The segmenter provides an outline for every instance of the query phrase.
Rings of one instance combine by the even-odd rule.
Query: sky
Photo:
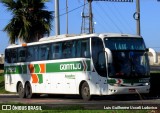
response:
[[[136,0],[134,0],[134,2],[133,3],[127,2],[108,2],[102,1],[96,2],[92,2],[93,16],[94,25],[95,33],[119,33],[136,34],[136,20],[134,20],[133,15],[135,13],[136,9]],[[160,52],[160,2],[157,1],[159,0],[140,0],[141,28],[141,36],[143,37],[146,44],[147,48],[152,48],[156,50],[158,52]],[[68,10],[69,22],[68,20],[69,25],[68,30],[69,28],[69,34],[80,34],[81,32],[81,28],[82,20],[81,13],[83,12],[83,8],[84,0],[68,0]],[[8,37],[6,32],[3,31],[4,27],[6,26],[12,17],[11,13],[7,11],[6,7],[2,4],[0,2],[0,54],[4,52],[5,48],[9,45],[9,37]],[[59,7],[60,13],[59,11],[60,17],[60,34],[66,34],[66,0],[59,0],[60,5]],[[46,10],[53,11],[54,11],[54,0],[51,0],[45,4],[46,6]],[[54,20],[53,19],[52,26],[53,24],[52,29],[50,36],[56,35],[55,34],[54,24]]]

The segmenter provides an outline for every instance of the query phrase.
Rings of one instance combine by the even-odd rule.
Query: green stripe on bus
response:
[[[46,73],[57,72],[71,72],[86,71],[90,71],[90,61],[83,61],[86,63],[84,63],[81,61],[75,61],[73,62],[66,62],[54,63],[50,63],[46,64]]]
[[[21,66],[22,68],[22,72],[23,74],[27,74],[27,65],[23,65]]]
[[[47,63],[46,66],[46,73],[59,72],[78,72],[82,71],[87,72],[85,71],[90,71],[90,60],[83,60],[81,61],[64,62],[52,63]],[[18,65],[16,66],[5,66],[5,74],[27,74],[27,70],[28,66],[26,65]],[[40,73],[40,69],[41,71],[39,64],[34,64],[34,73],[38,73],[36,74]]]
[[[42,74],[37,74],[39,81],[39,83],[43,83],[43,78]]]
[[[5,66],[5,74],[23,74],[21,73],[26,74],[27,72],[27,66],[25,65],[19,65],[17,66]]]
[[[34,64],[35,73],[40,73],[40,68],[39,64]]]

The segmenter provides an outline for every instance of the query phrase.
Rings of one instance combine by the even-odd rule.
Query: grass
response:
[[[0,94],[5,94],[3,93],[8,94],[10,92],[5,91],[5,88],[4,83],[5,85],[4,80],[4,74],[2,73],[0,73]]]
[[[0,93],[4,93],[5,92],[4,83],[4,77],[3,73],[0,73]]]
[[[0,83],[4,81],[4,78],[3,73],[0,73]]]

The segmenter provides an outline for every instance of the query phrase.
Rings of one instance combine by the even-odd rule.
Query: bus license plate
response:
[[[129,92],[135,92],[135,89],[129,89]]]

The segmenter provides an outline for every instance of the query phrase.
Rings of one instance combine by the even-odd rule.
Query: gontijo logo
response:
[[[81,70],[82,66],[81,67],[81,63],[72,64],[74,63],[70,64],[60,64],[60,70],[77,70],[77,69]]]
[[[69,62],[71,63],[67,62],[69,63],[64,63],[59,65],[59,70],[62,71],[79,71],[79,70],[83,71],[87,71],[89,63],[88,65],[87,62],[83,60],[84,61],[76,62]]]

